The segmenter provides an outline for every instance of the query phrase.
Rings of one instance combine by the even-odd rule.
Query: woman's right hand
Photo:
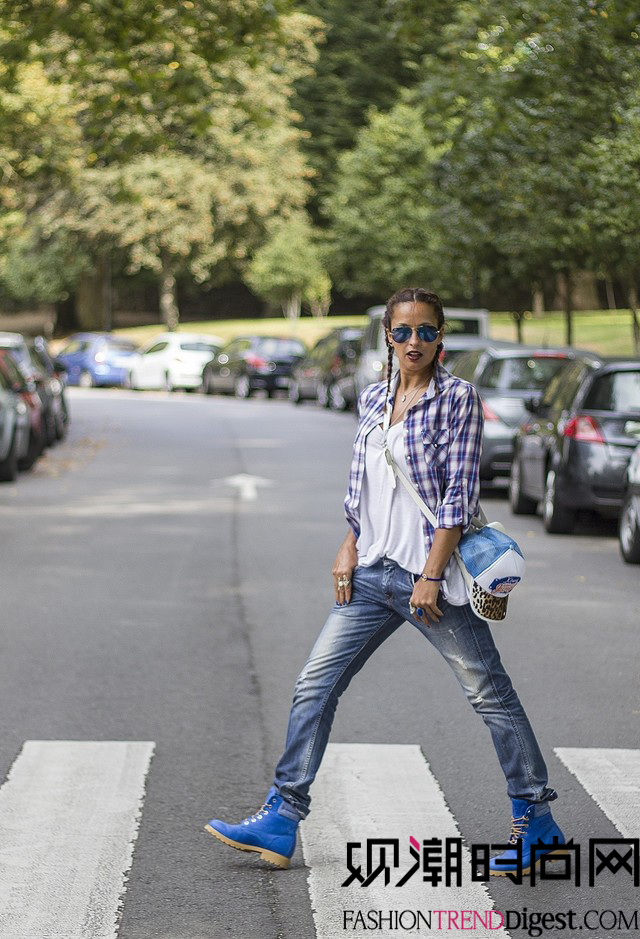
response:
[[[350,531],[339,550],[332,568],[336,601],[340,605],[349,604],[351,597],[351,581],[353,569],[357,566],[357,553],[354,534]]]

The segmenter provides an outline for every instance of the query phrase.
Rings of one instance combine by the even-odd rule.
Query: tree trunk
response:
[[[617,309],[614,290],[613,285],[611,278],[605,278],[605,283],[607,298],[608,308],[611,310]]]
[[[96,264],[95,270],[82,274],[78,279],[75,292],[75,316],[79,329],[83,331],[99,331],[103,329],[103,306],[102,301],[103,279],[103,272],[100,264]]]
[[[564,307],[566,323],[566,345],[570,347],[573,346],[573,277],[570,269],[563,270],[564,294]]]
[[[285,316],[290,319],[295,319],[299,318],[301,309],[301,293],[298,291],[294,291],[289,296],[283,305],[283,312]]]
[[[112,273],[111,252],[107,250],[102,258],[102,275],[103,279],[102,292],[103,324],[103,329],[107,332],[111,332],[113,328],[112,278]]]
[[[163,252],[162,259],[162,269],[160,285],[160,306],[161,318],[169,331],[176,331],[179,321],[179,310],[177,300],[177,293],[175,277],[169,255]]]
[[[542,289],[538,284],[533,289],[533,312],[536,317],[540,317],[545,313],[544,293]]]
[[[640,323],[638,319],[638,292],[635,283],[632,283],[628,292],[628,299],[632,320],[633,336],[635,355],[640,357]]]
[[[514,311],[512,315],[516,326],[517,338],[517,342],[523,345],[523,321],[524,317],[522,311]]]

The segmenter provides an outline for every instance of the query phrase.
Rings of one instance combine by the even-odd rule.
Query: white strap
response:
[[[386,461],[393,477],[393,484],[395,488],[395,477],[397,476],[406,488],[413,500],[430,521],[435,530],[437,526],[437,518],[429,507],[420,496],[414,486],[400,469],[393,457],[387,443],[387,433],[390,425],[391,411],[390,402],[387,402],[384,419],[383,430],[383,449]],[[478,515],[474,517],[471,523],[474,528],[479,529],[487,525],[487,518],[480,505]]]

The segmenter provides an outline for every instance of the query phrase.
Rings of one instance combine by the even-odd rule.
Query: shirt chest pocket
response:
[[[422,431],[421,435],[424,451],[424,455],[427,465],[436,468],[443,466],[447,459],[449,448],[449,432],[448,428],[443,428],[439,429]]]

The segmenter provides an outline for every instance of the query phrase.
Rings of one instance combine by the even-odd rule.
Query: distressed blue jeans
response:
[[[276,767],[274,782],[284,800],[280,813],[302,819],[308,814],[310,802],[309,789],[320,766],[329,737],[339,697],[376,649],[406,621],[415,625],[441,654],[453,671],[470,703],[488,727],[505,777],[509,797],[533,802],[551,802],[558,794],[547,786],[548,777],[545,762],[526,714],[502,664],[488,624],[474,614],[469,605],[453,606],[439,593],[438,605],[443,614],[439,622],[428,627],[411,616],[408,606],[416,578],[387,557],[368,567],[357,566],[353,571],[351,602],[345,606],[334,605],[304,667],[296,680],[284,751]]]

